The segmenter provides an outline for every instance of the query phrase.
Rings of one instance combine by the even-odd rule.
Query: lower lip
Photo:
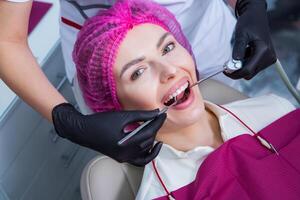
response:
[[[174,106],[172,108],[177,110],[181,110],[185,109],[190,106],[193,102],[195,98],[194,94],[192,89],[191,88],[190,93],[188,99],[182,103]]]

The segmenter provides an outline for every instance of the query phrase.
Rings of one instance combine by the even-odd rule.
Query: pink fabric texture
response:
[[[206,200],[210,199],[223,200],[233,200],[237,199],[248,200],[281,200],[285,199],[290,200],[300,200],[300,194],[300,125],[299,121],[300,117],[300,109],[297,109],[280,118],[263,129],[257,134],[271,143],[279,153],[279,155],[262,146],[255,136],[244,134],[230,139],[209,155],[204,161],[197,172],[196,179],[191,183],[170,193],[178,200]],[[157,200],[169,200],[167,196],[157,198]]]
[[[162,27],[173,35],[180,44],[193,56],[190,45],[183,33],[179,24],[173,15],[165,8],[149,0],[125,0],[118,1],[109,9],[105,11],[101,11],[95,16],[86,21],[83,27],[80,31],[73,51],[73,59],[76,66],[78,79],[86,104],[95,112],[118,110],[122,109],[117,97],[115,81],[113,75],[113,68],[117,51],[127,32],[137,25],[145,23],[151,23]]]

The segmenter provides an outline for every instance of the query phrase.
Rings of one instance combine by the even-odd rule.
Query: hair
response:
[[[105,11],[101,11],[95,16],[87,20],[84,24],[78,35],[73,52],[73,59],[76,65],[78,81],[83,94],[84,99],[87,105],[95,112],[118,110],[122,109],[117,97],[116,90],[116,86],[113,74],[113,68],[117,52],[121,43],[125,37],[127,32],[139,24],[150,23],[160,26],[172,34],[179,43],[193,56],[190,44],[184,35],[179,24],[171,12],[158,4],[148,0],[125,0],[121,1],[117,1],[112,7]]]

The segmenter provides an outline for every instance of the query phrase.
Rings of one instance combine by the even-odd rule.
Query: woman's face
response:
[[[150,110],[158,108],[161,109],[166,105],[172,104],[172,99],[175,95],[178,100],[183,102],[169,108],[167,114],[167,119],[160,130],[160,132],[166,132],[178,130],[194,124],[204,112],[204,106],[202,97],[197,86],[190,89],[185,89],[191,84],[196,82],[195,64],[191,56],[186,49],[179,44],[172,35],[159,26],[151,24],[142,24],[129,31],[121,44],[116,56],[114,68],[114,77],[116,82],[117,94],[120,103],[123,109],[128,110]]]

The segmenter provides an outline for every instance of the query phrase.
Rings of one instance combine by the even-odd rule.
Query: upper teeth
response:
[[[179,88],[173,93],[169,96],[169,98],[164,102],[166,103],[173,98],[177,96],[183,92],[188,86],[188,82],[187,82]]]

